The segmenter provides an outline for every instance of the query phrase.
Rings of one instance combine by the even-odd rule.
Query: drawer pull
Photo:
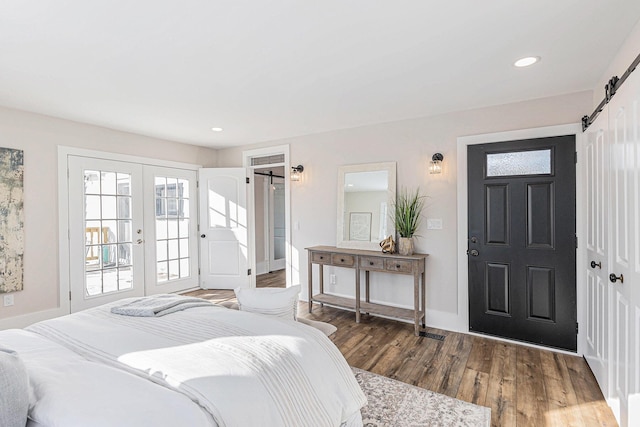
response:
[[[373,260],[372,262],[371,260],[369,263],[370,266],[373,266],[374,264]]]
[[[318,257],[322,260],[323,258],[324,260],[324,256],[323,256]]]
[[[340,262],[344,262],[344,259],[342,258],[341,257]]]
[[[400,264],[396,264],[396,268],[399,269],[401,268],[401,265]]]

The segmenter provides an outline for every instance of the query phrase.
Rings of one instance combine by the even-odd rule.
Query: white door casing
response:
[[[142,166],[138,164],[75,156],[68,156],[69,223],[70,291],[70,311],[74,312],[127,297],[142,296],[144,292],[144,249],[143,234]]]
[[[253,231],[253,206],[250,202],[253,198],[252,185],[248,185],[250,181],[249,169],[244,168],[199,169],[200,221],[200,286],[204,289],[234,289],[238,287],[255,287],[255,269],[253,265],[255,256],[249,237]]]
[[[291,167],[289,157],[290,148],[289,145],[282,145],[243,151],[243,165],[248,168],[259,168],[265,165],[253,165],[252,160],[255,158],[259,158],[267,156],[282,156],[284,161],[281,163],[275,163],[269,164],[270,167],[282,165],[284,168],[284,208],[285,216],[284,220],[285,226],[285,264],[286,286],[290,286],[300,283],[300,270],[294,267],[294,259],[299,260],[300,254],[292,245],[291,183],[290,176]],[[252,234],[249,239],[251,247],[255,236]],[[299,223],[296,223],[296,229],[299,229]]]

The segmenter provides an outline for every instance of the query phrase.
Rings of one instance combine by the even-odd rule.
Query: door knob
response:
[[[470,239],[470,241],[473,243],[477,243],[478,240],[477,237],[473,236]]]
[[[617,276],[613,273],[609,275],[609,278],[612,283],[616,283],[617,280],[620,280],[621,283],[624,283],[624,279],[623,274],[620,274],[620,276]]]
[[[475,249],[473,249],[467,252],[472,256],[476,257],[479,256],[479,252]]]
[[[601,262],[596,263],[596,262],[592,260],[590,264],[592,269],[597,267],[600,269],[602,268],[601,266]]]
[[[138,244],[142,244],[143,242],[143,240],[141,239],[137,239],[136,243]]]
[[[200,237],[202,238],[206,238],[206,235],[205,234],[201,234]]]

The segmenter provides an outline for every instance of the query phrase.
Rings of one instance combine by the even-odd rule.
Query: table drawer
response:
[[[360,266],[362,269],[369,270],[374,269],[381,270],[385,270],[384,263],[384,259],[377,257],[370,257],[360,256]]]
[[[352,255],[342,254],[338,253],[334,253],[332,254],[331,255],[331,262],[333,265],[340,266],[351,267],[355,266],[355,257]]]
[[[389,271],[394,271],[404,273],[411,273],[413,270],[413,262],[408,260],[403,260],[385,259],[385,269]]]
[[[312,252],[311,256],[312,262],[320,264],[330,264],[331,262],[331,255],[333,254],[322,252]]]

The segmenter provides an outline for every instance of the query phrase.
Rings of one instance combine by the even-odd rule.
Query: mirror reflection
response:
[[[377,250],[379,242],[389,235],[394,233],[389,216],[389,211],[395,198],[395,163],[378,163],[376,164],[353,165],[340,167],[338,193],[338,247]]]

